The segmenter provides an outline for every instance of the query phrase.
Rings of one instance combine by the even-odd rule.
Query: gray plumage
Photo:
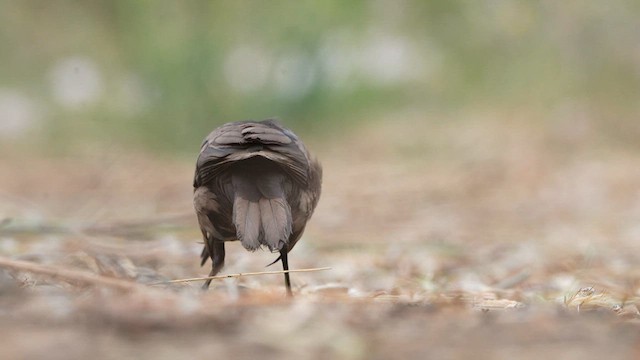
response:
[[[239,240],[246,249],[252,251],[264,246],[273,252],[279,252],[284,268],[288,271],[287,254],[301,237],[307,222],[316,207],[320,195],[322,171],[320,164],[312,158],[303,144],[294,133],[272,120],[235,122],[222,125],[209,134],[203,143],[198,157],[194,179],[194,205],[205,244],[202,254],[202,265],[208,258],[212,259],[212,276],[218,273],[224,263],[224,242]],[[288,294],[290,290],[289,276],[286,272],[285,278]],[[210,280],[203,287],[209,287]]]

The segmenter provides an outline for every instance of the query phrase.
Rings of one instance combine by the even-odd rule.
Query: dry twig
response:
[[[0,256],[0,268],[5,268],[10,270],[27,272],[46,276],[53,279],[61,280],[74,285],[80,284],[92,286],[104,286],[121,290],[131,290],[139,285],[134,282],[119,279],[111,278],[95,274],[85,272],[54,267],[21,260],[16,260]]]
[[[192,278],[172,280],[159,282],[150,284],[151,285],[160,285],[174,283],[179,283],[199,281],[210,280],[216,280],[228,278],[235,278],[245,276],[263,275],[288,273],[297,272],[310,272],[330,270],[330,267],[324,267],[322,268],[296,269],[294,270],[267,271],[255,272],[239,273],[205,277]]]

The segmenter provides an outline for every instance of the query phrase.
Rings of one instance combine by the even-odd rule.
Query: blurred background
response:
[[[325,136],[380,119],[391,121],[407,111],[422,114],[418,121],[483,121],[469,114],[477,111],[501,114],[504,122],[522,118],[575,132],[593,131],[632,142],[639,134],[637,97],[640,90],[639,5],[632,0],[567,2],[549,1],[349,1],[331,1],[185,1],[0,1],[0,135],[4,147],[27,143],[29,149],[68,151],[88,143],[191,154],[211,128],[226,121],[277,116],[299,131]]]
[[[489,358],[638,359],[640,279],[640,2],[629,0],[538,1],[396,0],[348,1],[138,1],[0,0],[0,259],[27,260],[35,264],[136,282],[136,291],[123,294],[104,285],[89,286],[13,269],[0,272],[0,309],[3,350],[11,358],[89,358],[150,358],[203,357],[332,358]],[[154,288],[142,284],[208,274],[197,261],[202,245],[191,203],[194,163],[202,140],[214,127],[229,121],[277,117],[300,136],[325,167],[321,203],[290,258],[292,268],[331,266],[331,271],[292,275],[297,299],[286,302],[280,276],[247,277],[217,283],[209,293],[201,294],[196,283]],[[275,257],[266,251],[249,254],[237,244],[228,244],[225,273],[260,271]]]

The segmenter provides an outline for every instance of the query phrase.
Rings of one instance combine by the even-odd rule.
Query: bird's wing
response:
[[[256,156],[262,156],[276,163],[296,181],[303,185],[307,185],[309,176],[309,166],[310,160],[307,150],[294,133],[271,120],[257,122],[251,121],[231,123],[226,124],[218,128],[208,135],[203,144],[197,161],[194,182],[194,188],[206,184],[214,178],[230,164]]]

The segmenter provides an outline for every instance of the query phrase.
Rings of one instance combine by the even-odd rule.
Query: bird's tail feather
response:
[[[240,196],[236,196],[234,201],[233,210],[233,218],[239,240],[242,242],[243,246],[249,250],[256,250],[261,246],[260,241],[262,228],[259,203],[248,200]]]
[[[291,209],[284,198],[278,198],[268,199],[263,197],[259,200],[259,204],[264,244],[268,246],[272,251],[281,249],[286,245],[288,238],[292,231]]]
[[[285,198],[281,183],[277,181],[272,177],[266,175],[254,178],[238,176],[233,179],[235,194],[233,209],[233,220],[238,238],[247,250],[256,250],[262,245],[266,246],[272,251],[278,251],[285,246],[292,231],[292,220],[291,209]]]

